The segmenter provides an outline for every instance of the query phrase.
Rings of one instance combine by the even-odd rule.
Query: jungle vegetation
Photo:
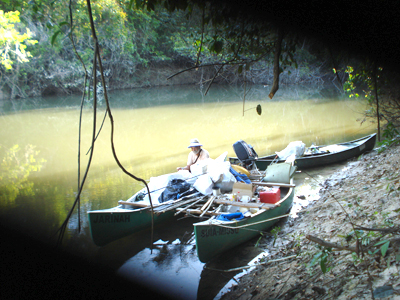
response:
[[[272,84],[277,72],[281,75],[281,81],[287,83],[322,82],[324,76],[334,77],[329,59],[323,51],[313,49],[315,42],[300,36],[287,35],[272,24],[264,25],[249,23],[247,19],[239,22],[234,18],[222,18],[224,11],[207,10],[207,6],[199,6],[189,2],[170,1],[136,2],[108,0],[100,0],[91,2],[91,9],[98,38],[105,78],[108,90],[163,85],[186,84],[208,84],[221,82],[231,84],[246,81],[253,83]],[[86,1],[78,0],[65,1],[38,0],[34,1],[3,1],[0,6],[3,15],[18,14],[20,18],[12,24],[12,38],[7,43],[27,52],[23,60],[19,58],[16,52],[7,51],[3,41],[0,47],[3,59],[0,71],[0,89],[3,93],[3,97],[12,99],[59,94],[81,93],[84,88],[84,75],[91,77],[94,52],[94,46]],[[278,37],[282,40],[278,54],[279,64],[278,69],[273,65],[277,63],[275,56]],[[24,40],[14,42],[18,35],[24,36]],[[186,70],[185,76],[173,75]]]

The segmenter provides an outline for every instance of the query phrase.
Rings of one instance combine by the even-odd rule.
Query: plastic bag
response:
[[[224,172],[225,174],[226,170],[229,170],[230,164],[229,162],[225,161],[217,160],[213,160],[215,161],[210,162],[208,166],[208,174],[213,182],[216,183],[218,183],[222,181],[224,177]]]
[[[224,214],[220,215],[215,219],[222,221],[240,220],[244,219],[244,217],[243,213],[239,212],[238,213]]]
[[[243,182],[249,184],[251,183],[251,181],[246,174],[242,174],[235,171],[231,166],[230,171],[235,177],[238,182]]]
[[[212,188],[214,185],[214,184],[208,174],[204,174],[197,179],[193,186],[194,188],[204,195],[210,195],[212,192]]]
[[[297,168],[298,167],[291,165],[293,164],[285,163],[275,163],[277,164],[272,164],[267,167],[265,176],[263,179],[264,182],[284,183],[286,184],[290,183],[290,179],[294,174]]]
[[[275,153],[278,155],[279,159],[286,159],[294,153],[296,158],[302,157],[305,151],[305,145],[303,142],[299,141],[294,141],[296,142],[290,142],[288,146],[283,150]]]
[[[159,203],[162,203],[171,200],[176,200],[178,197],[178,195],[182,194],[187,191],[191,188],[191,185],[185,181],[181,179],[172,179],[168,184],[167,186],[158,199]]]

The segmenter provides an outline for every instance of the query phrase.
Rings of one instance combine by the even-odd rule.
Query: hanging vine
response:
[[[87,6],[93,40],[94,40],[93,73],[93,130],[89,158],[85,173],[81,183],[78,183],[78,192],[72,207],[69,212],[65,220],[58,231],[59,233],[57,245],[61,245],[68,222],[76,206],[78,205],[78,215],[80,212],[79,206],[80,200],[80,195],[83,189],[90,167],[94,151],[94,147],[96,139],[96,120],[97,98],[97,68],[98,66],[101,77],[101,81],[104,92],[104,96],[106,103],[106,111],[111,123],[111,133],[110,140],[113,156],[117,164],[123,172],[132,178],[143,183],[146,187],[149,197],[152,215],[151,236],[151,246],[153,241],[154,213],[150,191],[146,181],[145,180],[134,175],[127,171],[120,162],[115,149],[114,140],[114,121],[109,102],[103,68],[100,53],[100,49],[93,18],[90,0],[87,0]],[[80,151],[78,149],[78,156],[80,155]],[[78,178],[80,177],[78,169]],[[71,25],[72,23],[72,15],[71,17]]]

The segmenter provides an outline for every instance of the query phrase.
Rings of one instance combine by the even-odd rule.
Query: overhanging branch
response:
[[[279,88],[279,81],[280,69],[279,62],[282,46],[282,42],[284,33],[282,28],[278,28],[277,35],[278,33],[277,40],[275,46],[274,65],[274,69],[273,73],[274,75],[273,84],[271,90],[269,94],[269,98],[272,99],[276,92]]]

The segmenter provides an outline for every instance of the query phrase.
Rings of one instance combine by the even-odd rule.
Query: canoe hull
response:
[[[331,153],[311,155],[302,157],[296,159],[294,164],[297,168],[299,170],[318,167],[336,163],[347,160],[352,158],[357,157],[366,152],[373,150],[376,140],[376,134],[372,134],[362,138],[349,142],[337,144],[337,145],[345,147],[346,149],[335,153]],[[256,160],[256,165],[259,170],[265,170],[271,163],[274,159],[276,155],[274,154],[267,156],[261,157]],[[230,163],[238,163],[237,158],[230,158]],[[285,160],[278,160],[278,162],[282,162]]]
[[[89,225],[93,242],[98,246],[103,246],[111,242],[151,227],[152,220],[151,216],[152,214],[151,209],[148,208],[132,210],[115,208],[113,209],[109,209],[93,211],[88,212]],[[173,217],[175,211],[168,211],[160,214],[154,214],[154,223],[155,225],[168,220]]]
[[[206,221],[194,224],[194,230],[196,241],[197,254],[200,261],[205,263],[209,261],[214,257],[231,249],[255,237],[259,236],[259,231],[264,231],[268,229],[281,219],[273,220],[256,224],[255,223],[284,215],[289,211],[293,203],[294,188],[290,188],[284,199],[279,206],[265,211],[250,218],[234,222],[230,222],[226,224],[222,224],[233,228],[222,227],[209,221]],[[247,225],[249,224],[254,224],[244,228],[235,228],[238,226]]]

